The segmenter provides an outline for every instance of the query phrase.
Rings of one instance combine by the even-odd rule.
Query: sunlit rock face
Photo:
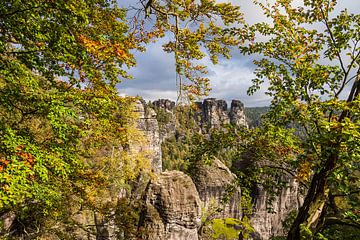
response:
[[[147,139],[147,141],[144,145],[139,147],[138,151],[149,151],[151,162],[154,172],[159,173],[162,171],[162,166],[161,145],[161,141],[159,131],[159,127],[155,111],[151,108],[146,106],[146,104],[143,100],[139,100],[135,106],[135,110],[139,115],[138,123],[138,127],[144,134]]]
[[[171,240],[198,240],[198,233],[197,231],[201,222],[201,202],[195,186],[190,177],[183,173],[178,171],[165,171],[157,176],[156,179],[152,180],[149,184],[144,195],[144,209],[141,216],[140,227],[146,234],[144,239],[151,240],[160,240],[164,239]]]
[[[227,124],[232,124],[236,126],[242,126],[249,127],[245,116],[244,105],[240,100],[232,100],[230,108],[229,109],[226,100],[218,100],[214,98],[208,98],[200,102],[195,102],[196,110],[194,116],[194,120],[196,123],[197,127],[201,128],[203,133],[207,133],[209,129],[219,129],[223,126]],[[175,119],[175,115],[174,113],[176,104],[173,101],[165,99],[160,99],[152,102],[153,107],[156,108],[161,109],[171,116],[167,121],[166,124],[162,125],[160,131],[160,136],[162,141],[176,133]]]
[[[225,100],[217,100],[214,98],[208,98],[203,101],[201,110],[202,114],[201,122],[203,127],[215,128],[219,128],[224,124],[228,124],[231,122],[230,121],[227,109],[227,104]]]
[[[248,125],[245,114],[245,110],[244,105],[240,100],[232,100],[229,115],[231,125],[232,124],[236,126],[245,126],[247,127]]]

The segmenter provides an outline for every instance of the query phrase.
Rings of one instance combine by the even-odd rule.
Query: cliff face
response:
[[[157,119],[161,118],[164,118],[159,121],[158,121],[160,128],[159,126],[160,141],[162,142],[168,138],[174,135],[176,131],[176,126],[175,122],[176,122],[174,111],[175,106],[175,102],[172,101],[167,99],[160,99],[155,101],[152,104],[154,108],[158,110],[158,113],[162,116],[157,116]]]
[[[202,129],[211,128],[221,128],[222,125],[227,124],[233,124],[237,126],[247,126],[246,118],[244,111],[244,105],[238,100],[232,100],[230,109],[229,110],[225,100],[218,100],[214,98],[209,98],[201,102],[196,103],[199,110],[197,113],[198,116],[200,116],[200,124]]]
[[[198,240],[198,234],[197,229],[199,228],[201,221],[201,203],[197,192],[195,186],[190,177],[179,171],[172,171],[170,172],[162,172],[157,178],[150,182],[145,193],[144,201],[145,207],[141,217],[140,226],[145,234],[143,239],[152,240],[160,240],[164,239],[171,240]]]
[[[196,108],[193,117],[196,127],[200,129],[202,133],[207,133],[209,129],[217,128],[218,129],[227,124],[232,124],[236,126],[243,126],[248,127],[247,121],[246,119],[244,106],[242,102],[238,100],[232,100],[230,108],[229,109],[226,100],[218,100],[214,98],[209,98],[201,102],[196,102]],[[161,125],[160,130],[160,136],[162,142],[167,138],[172,136],[176,133],[175,106],[175,102],[167,99],[160,99],[152,102],[152,106],[163,116],[160,116]]]
[[[239,187],[233,187],[236,178],[220,160],[215,159],[212,165],[199,167],[196,174],[192,176],[192,181],[179,172],[164,172],[160,174],[158,179],[149,184],[145,197],[145,203],[146,207],[143,213],[142,227],[149,233],[145,239],[199,239],[196,230],[200,216],[199,208],[202,207],[205,211],[215,206],[217,210],[209,218],[234,218],[241,219],[241,191]],[[283,190],[280,195],[274,200],[272,205],[273,213],[269,213],[267,203],[270,197],[264,190],[258,188],[258,193],[254,198],[255,205],[251,223],[255,230],[254,239],[268,240],[273,236],[283,235],[282,223],[291,211],[298,208],[301,200],[297,182],[289,177],[289,188]],[[138,109],[140,113],[139,127],[147,134],[149,141],[148,148],[155,152],[153,160],[153,165],[157,172],[161,172],[161,142],[167,138],[176,134],[174,107],[175,103],[169,100],[162,99],[153,102],[152,105],[162,117],[163,122],[159,125],[154,111],[143,103]],[[229,110],[226,101],[210,98],[196,104],[197,108],[193,120],[205,135],[211,128],[220,129],[225,124],[230,124],[247,127],[243,104],[237,100],[233,100]]]
[[[159,126],[154,109],[147,107],[145,101],[139,100],[135,106],[135,110],[139,115],[138,123],[138,127],[145,135],[147,139],[147,143],[137,151],[149,151],[150,153],[151,163],[155,173],[159,173],[162,171],[161,140],[160,135]]]
[[[255,197],[256,200],[254,208],[254,214],[251,220],[251,223],[257,233],[255,239],[267,240],[274,236],[281,236],[285,234],[282,224],[286,219],[291,212],[297,209],[301,206],[303,199],[301,194],[299,190],[299,183],[293,178],[288,175],[286,180],[290,183],[289,184],[288,188],[282,190],[280,195],[275,198],[272,202],[272,212],[268,212],[267,207],[268,209],[267,203],[270,197],[268,193],[262,189],[258,189],[258,193]]]
[[[240,188],[236,184],[236,177],[219,159],[214,159],[211,165],[204,165],[199,167],[196,174],[192,178],[195,184],[201,200],[204,209],[211,211],[211,208],[216,208],[217,211],[213,213],[208,217],[212,219],[217,218],[232,218],[241,219],[241,192]]]
[[[201,209],[205,211],[214,211],[208,220],[216,218],[241,218],[241,192],[239,187],[233,188],[236,178],[224,164],[220,160],[214,159],[212,166],[201,166],[192,179],[183,173],[177,171],[163,172],[150,182],[144,195],[144,210],[143,210],[140,224],[141,228],[145,232],[144,239],[199,239],[198,230],[200,226],[202,214]],[[143,106],[138,106],[136,110],[140,112],[139,128],[145,132],[149,141],[148,148],[155,152],[160,151],[160,146],[161,142],[158,137],[163,140],[170,136],[176,135],[174,109],[175,103],[171,101],[162,99],[151,103],[157,110],[158,114],[162,114],[158,118],[167,118],[160,125],[156,122],[153,110],[143,102],[139,102]],[[206,128],[214,128],[231,123],[242,125],[245,120],[242,104],[238,101],[233,101],[232,108],[229,110],[225,101],[219,101],[212,99],[204,101],[198,109],[196,113],[200,118],[194,117],[194,121],[200,126]],[[152,162],[154,167],[158,166],[161,160],[161,156],[158,152]],[[240,117],[241,121],[236,121],[236,116]],[[224,201],[226,195],[229,199]],[[156,171],[160,171],[159,166]]]
[[[235,125],[238,126],[248,126],[247,119],[246,120],[245,110],[244,106],[242,102],[238,100],[232,100],[229,114],[230,122],[230,123]]]

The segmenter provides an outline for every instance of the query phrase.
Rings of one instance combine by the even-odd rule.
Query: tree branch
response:
[[[336,54],[339,60],[341,68],[345,74],[347,70],[346,69],[344,65],[343,61],[341,57],[339,49],[336,47],[337,43],[332,32],[328,22],[327,17],[326,17],[324,12],[322,8],[320,6],[320,10],[322,14],[325,26],[329,33],[330,37],[331,40],[333,44],[336,49]]]
[[[347,79],[350,72],[357,59],[360,57],[360,50],[355,57],[353,59],[349,65],[348,68],[347,72],[346,72],[343,80],[342,85],[338,91],[335,95],[335,97],[338,97],[344,88],[349,82]]]
[[[348,96],[347,101],[348,103],[354,100],[357,95],[359,94],[360,84],[360,66],[357,72],[357,76],[355,81],[354,82],[350,92]],[[348,110],[344,110],[339,117],[338,122],[342,122],[343,119],[347,116],[348,112]]]
[[[336,217],[328,217],[326,218],[325,219],[324,226],[337,225],[343,225],[353,227],[359,229],[360,229],[360,224],[357,223],[349,219],[344,219]]]
[[[0,18],[4,18],[9,17],[16,14],[28,11],[39,8],[41,8],[41,6],[33,6],[35,7],[31,7],[26,9],[20,9],[10,13],[4,14],[0,14]]]

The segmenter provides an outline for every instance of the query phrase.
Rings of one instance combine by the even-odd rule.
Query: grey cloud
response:
[[[136,53],[135,56],[137,60],[137,67],[130,69],[129,73],[134,77],[135,80],[125,81],[119,85],[119,88],[129,88],[152,89],[160,89],[164,90],[168,89],[175,88],[175,84],[172,79],[175,79],[175,64],[174,57],[170,54],[163,52],[161,46],[161,42],[157,42],[159,43],[149,45],[147,51],[144,53]]]
[[[131,81],[125,81],[118,86],[120,94],[134,95],[138,95],[147,100],[154,100],[160,98],[168,98],[176,101],[176,87],[174,57],[172,54],[167,54],[162,51],[161,45],[164,40],[157,43],[149,45],[146,53],[136,53],[138,65],[129,72],[136,78]],[[261,57],[259,56],[242,56],[237,49],[232,49],[233,57],[231,60],[221,59],[220,64],[214,65],[207,59],[201,61],[209,68],[209,78],[211,79],[212,91],[209,97],[214,97],[224,99],[228,101],[232,99],[239,99],[244,102],[245,106],[264,106],[269,104],[270,98],[264,94],[268,86],[264,84],[262,89],[252,96],[248,96],[246,92],[249,87],[254,76],[253,72],[255,68],[252,61]],[[240,5],[247,21],[251,23],[262,21],[266,19],[257,6],[254,5],[252,0],[233,0],[232,2]],[[348,8],[350,12],[360,12],[360,1],[348,0],[340,0],[336,12],[340,9]],[[126,6],[130,4],[135,4],[138,0],[122,0],[120,6]]]

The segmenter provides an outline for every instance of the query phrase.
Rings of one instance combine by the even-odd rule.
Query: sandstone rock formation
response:
[[[140,225],[146,234],[145,233],[144,239],[151,240],[160,240],[164,239],[171,240],[198,240],[198,235],[197,230],[200,225],[201,219],[201,203],[195,186],[190,177],[179,171],[162,172],[156,179],[150,182],[145,193],[144,198],[145,207],[141,219]]]
[[[214,98],[207,98],[202,103],[198,102],[197,104],[199,111],[198,115],[200,115],[201,121],[201,125],[203,129],[212,128],[220,128],[222,125],[231,123],[237,126],[247,126],[246,117],[245,118],[244,107],[240,100],[232,100],[230,111],[228,108],[227,104],[225,100],[217,100]]]
[[[81,211],[75,211],[74,209],[75,214],[73,215],[71,220],[78,226],[82,227],[77,228],[73,234],[77,240],[117,240],[115,232],[116,228],[115,224],[109,219],[107,219],[99,214],[94,212],[93,210],[85,209]]]
[[[239,187],[235,185],[236,176],[218,159],[214,159],[211,165],[205,165],[201,166],[197,169],[197,173],[192,177],[195,184],[204,208],[208,210],[213,207],[214,203],[218,205],[216,207],[218,211],[214,212],[210,218],[232,218],[241,219],[241,191]]]
[[[226,101],[224,100],[217,100],[214,98],[209,98],[204,100],[202,104],[198,104],[198,106],[201,106],[200,111],[201,109],[201,122],[203,129],[204,127],[215,128],[219,128],[224,124],[229,124],[230,122],[228,114],[227,105]]]
[[[197,110],[194,116],[194,121],[196,122],[197,126],[201,128],[202,132],[206,133],[209,129],[214,128],[218,129],[227,124],[232,124],[238,126],[248,126],[247,121],[245,116],[244,107],[243,103],[239,100],[232,100],[230,110],[225,100],[218,100],[214,98],[208,98],[201,102],[196,102]],[[175,123],[175,117],[174,112],[175,106],[175,102],[165,99],[160,99],[152,102],[153,108],[161,109],[171,116],[173,117],[167,121],[166,124],[162,125],[160,131],[161,141],[174,134],[176,130]]]
[[[144,151],[148,150],[151,154],[151,163],[155,173],[159,173],[162,171],[161,148],[161,141],[159,133],[159,127],[158,122],[156,118],[156,114],[154,110],[146,105],[146,104],[143,100],[139,100],[135,107],[135,111],[139,113],[138,128],[143,131],[148,141],[146,145],[141,147],[143,148],[138,151]]]
[[[269,213],[267,203],[270,197],[268,193],[262,189],[258,189],[258,193],[255,197],[256,202],[254,208],[254,214],[251,219],[251,223],[254,228],[257,236],[253,239],[263,240],[267,240],[275,236],[282,236],[285,234],[283,230],[283,222],[288,216],[291,211],[298,209],[301,205],[303,200],[301,194],[299,190],[299,185],[297,181],[292,177],[288,177],[287,180],[289,183],[289,187],[282,190],[280,195],[276,197],[272,203],[272,212]]]
[[[229,114],[230,122],[230,123],[235,125],[238,126],[248,126],[247,120],[246,120],[244,104],[241,101],[237,100],[232,100]]]
[[[172,112],[175,107],[175,102],[167,99],[158,99],[160,100],[153,101],[153,105],[158,108],[161,108],[169,112]]]

